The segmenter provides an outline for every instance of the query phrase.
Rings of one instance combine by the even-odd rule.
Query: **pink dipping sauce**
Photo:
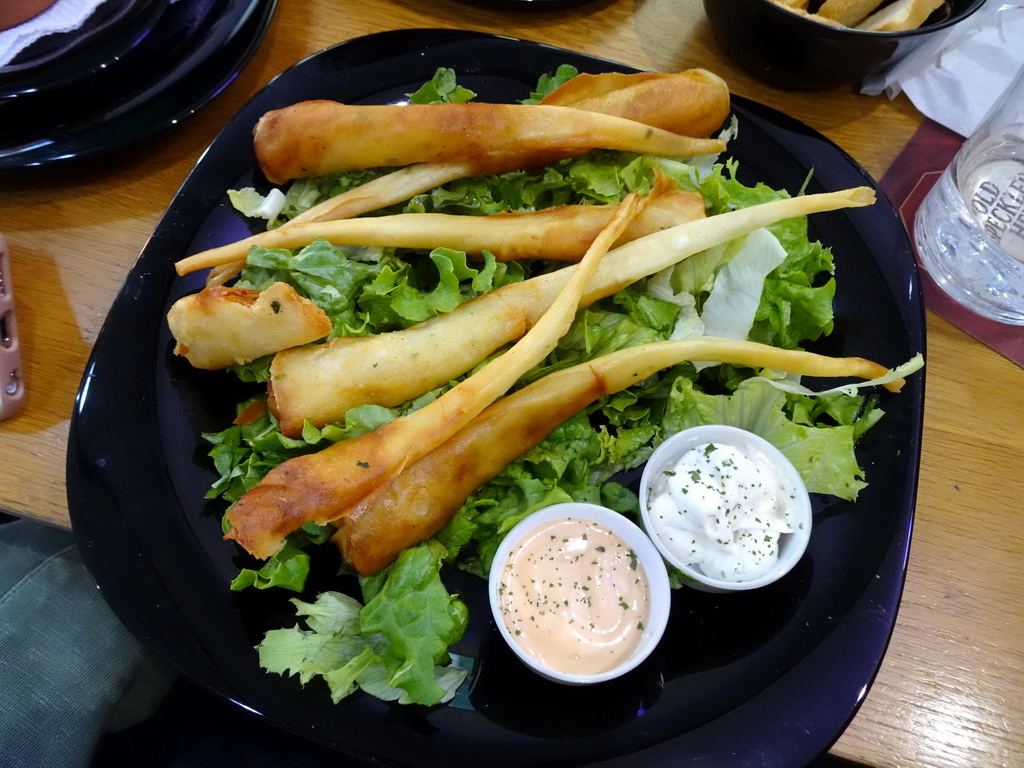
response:
[[[513,548],[503,568],[499,598],[502,616],[513,639],[531,656],[554,670],[568,674],[591,675],[610,670],[632,654],[641,641],[650,612],[650,593],[646,574],[635,553],[621,537],[590,521],[578,518],[564,518],[541,524]]]

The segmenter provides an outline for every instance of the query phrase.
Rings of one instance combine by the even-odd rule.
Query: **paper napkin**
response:
[[[971,135],[1024,64],[1024,1],[988,0],[979,10],[963,21],[924,43],[891,69],[869,78],[862,83],[862,93],[873,95],[885,92],[891,99],[902,91],[925,116],[965,137]]]

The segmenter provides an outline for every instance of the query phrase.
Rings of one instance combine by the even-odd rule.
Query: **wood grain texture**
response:
[[[138,147],[83,165],[0,176],[0,227],[10,247],[22,346],[26,401],[20,414],[0,425],[0,510],[68,527],[64,480],[65,445],[76,389],[106,312],[154,227],[193,165],[230,116],[277,73],[318,50],[353,37],[396,28],[461,28],[504,34],[573,49],[647,69],[669,71],[701,65],[725,77],[734,92],[790,114],[831,138],[879,179],[922,120],[906,98],[865,97],[851,87],[820,93],[788,93],[752,80],[721,57],[711,37],[700,0],[603,0],[566,11],[494,10],[453,0],[421,4],[403,0],[283,0],[261,48],[239,78],[191,119]],[[903,604],[886,660],[859,713],[832,750],[835,756],[876,766],[1024,766],[1024,592],[1017,581],[1024,558],[1021,428],[1024,424],[1024,371],[929,312],[927,407],[916,525]]]

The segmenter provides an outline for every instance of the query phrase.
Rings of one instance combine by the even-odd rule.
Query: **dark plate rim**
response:
[[[188,118],[215,98],[239,75],[260,45],[276,9],[277,0],[225,0],[223,8],[204,19],[200,29],[210,36],[194,45],[195,52],[160,74],[158,78],[140,85],[131,93],[118,93],[116,103],[104,104],[100,111],[93,109],[82,115],[80,123],[65,127],[51,136],[27,140],[21,137],[0,139],[0,172],[45,166],[49,167],[90,159],[107,154],[114,150],[136,145]],[[166,22],[166,13],[156,23]],[[30,104],[28,115],[37,108]]]
[[[5,88],[12,82],[23,87],[46,87],[36,79],[39,74],[50,69],[50,65],[57,63],[67,63],[66,57],[90,49],[103,49],[105,58],[110,59],[123,53],[120,47],[113,46],[108,49],[105,44],[113,33],[128,25],[133,19],[167,0],[129,0],[120,4],[100,4],[78,29],[47,35],[27,47],[8,63],[0,67],[0,84]]]

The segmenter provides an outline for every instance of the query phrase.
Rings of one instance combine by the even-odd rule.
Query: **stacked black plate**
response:
[[[144,139],[190,116],[222,90],[247,63],[261,41],[276,5],[276,0],[107,0],[75,31],[42,37],[0,69],[0,170],[43,165],[97,155]]]

